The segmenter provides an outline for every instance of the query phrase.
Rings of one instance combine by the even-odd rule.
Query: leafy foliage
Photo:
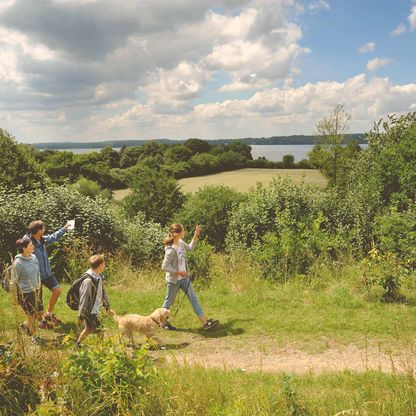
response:
[[[188,254],[187,264],[191,274],[195,279],[196,284],[203,285],[209,285],[212,275],[212,259],[214,251],[212,247],[208,243],[204,241],[199,241],[194,250]]]
[[[157,170],[145,166],[136,170],[136,175],[132,181],[132,193],[125,198],[123,202],[126,214],[129,218],[133,218],[139,212],[143,212],[147,220],[152,220],[162,225],[166,225],[172,217],[174,213],[182,207],[185,197],[181,191],[177,182],[174,178],[170,176],[163,170]]]
[[[208,243],[214,246],[217,250],[221,250],[225,248],[225,239],[228,227],[230,216],[235,206],[244,199],[243,194],[223,186],[207,186],[202,188],[188,198],[185,202],[183,208],[178,215],[178,222],[183,223],[186,229],[193,229],[198,224],[203,225],[202,237],[205,237]]]

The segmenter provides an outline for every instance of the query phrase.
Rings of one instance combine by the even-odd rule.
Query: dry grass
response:
[[[209,185],[217,186],[221,185],[230,187],[242,192],[247,192],[259,182],[268,185],[273,178],[282,177],[290,177],[296,183],[303,181],[308,184],[319,186],[325,186],[326,180],[318,170],[290,169],[267,169],[247,168],[238,170],[203,176],[180,179],[179,182],[184,192],[194,192],[204,186]],[[114,200],[121,200],[131,192],[128,189],[114,191]]]

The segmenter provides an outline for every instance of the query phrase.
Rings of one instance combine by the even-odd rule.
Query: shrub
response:
[[[83,195],[94,199],[100,196],[105,200],[109,200],[111,197],[111,191],[107,189],[103,190],[100,185],[96,182],[92,180],[85,178],[80,178],[73,186],[79,193]]]
[[[2,220],[2,232],[0,236],[0,249],[3,260],[7,261],[10,256],[15,253],[15,241],[25,233],[28,225],[33,219],[42,219],[46,225],[47,231],[55,231],[64,225],[68,219],[75,219],[76,227],[74,231],[66,235],[59,245],[53,246],[55,250],[62,249],[66,246],[74,244],[74,238],[79,238],[87,242],[91,250],[102,251],[109,251],[119,246],[123,238],[121,225],[119,220],[115,218],[110,209],[108,202],[103,200],[99,197],[95,200],[81,195],[78,191],[62,186],[57,187],[49,187],[43,192],[39,190],[26,192],[12,191],[0,191],[0,216]],[[63,269],[58,272],[63,274]]]
[[[143,213],[138,213],[135,217],[130,220],[125,222],[124,228],[125,240],[121,247],[125,254],[129,257],[133,264],[150,263],[160,261],[163,254],[163,240],[165,235],[164,231],[160,225],[152,221],[147,221]]]
[[[225,249],[225,239],[231,213],[235,206],[244,199],[243,194],[224,186],[205,186],[187,199],[181,211],[178,215],[178,222],[183,223],[186,229],[191,230],[198,224],[203,225],[202,237],[206,237],[207,242],[212,245],[218,250]]]
[[[363,279],[365,284],[370,287],[375,284],[379,284],[384,289],[383,300],[387,302],[393,302],[404,299],[403,298],[399,291],[402,285],[404,277],[407,273],[406,269],[393,253],[381,254],[374,246],[368,254],[368,255],[362,262],[364,273]]]
[[[125,198],[123,202],[125,212],[128,217],[132,218],[136,216],[138,212],[143,212],[147,220],[151,220],[165,226],[177,210],[181,208],[185,199],[184,195],[181,191],[177,182],[174,178],[170,176],[163,170],[159,171],[145,166],[136,169],[136,173],[132,183],[132,193]]]
[[[69,355],[63,362],[63,372],[72,379],[67,382],[73,385],[81,385],[82,390],[90,397],[90,407],[94,409],[94,414],[100,415],[117,414],[131,414],[134,405],[140,402],[140,398],[146,391],[152,368],[151,362],[146,349],[134,350],[130,355],[121,344],[115,345],[109,341],[105,344],[91,349],[85,349]],[[67,397],[66,400],[71,411],[77,411],[78,402],[76,397]]]
[[[212,247],[206,242],[202,240],[198,242],[194,250],[188,254],[187,264],[191,274],[195,279],[196,284],[205,285],[209,285],[211,280],[212,264],[212,260],[214,251]]]
[[[319,208],[318,203],[320,191],[304,184],[295,184],[288,178],[280,178],[272,181],[269,188],[265,188],[259,183],[256,189],[249,193],[246,199],[238,205],[231,215],[229,221],[229,226],[226,240],[227,250],[232,250],[238,248],[250,248],[251,246],[262,242],[264,237],[267,232],[276,232],[278,224],[276,220],[279,213],[286,212],[286,214],[294,223],[299,221],[311,214],[317,214]]]
[[[416,268],[416,204],[412,204],[407,211],[400,212],[394,208],[391,209],[386,213],[377,217],[375,223],[375,234],[380,244],[380,250],[385,253],[393,253],[407,265],[412,268]]]

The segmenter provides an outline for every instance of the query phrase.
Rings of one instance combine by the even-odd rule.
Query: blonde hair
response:
[[[179,223],[174,223],[176,224],[172,224],[169,229],[169,233],[165,238],[163,243],[165,244],[163,245],[172,245],[176,236],[181,233],[184,229],[183,225]]]
[[[100,255],[94,255],[90,257],[89,261],[89,265],[90,265],[92,269],[95,269],[105,262],[104,255],[102,254],[98,254]]]

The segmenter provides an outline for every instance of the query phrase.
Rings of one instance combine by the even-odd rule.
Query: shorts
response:
[[[102,328],[102,324],[99,320],[96,314],[92,314],[84,318],[86,323],[87,328],[93,331],[94,332],[99,332]]]
[[[56,288],[60,287],[60,285],[58,281],[55,277],[56,276],[52,275],[45,278],[41,279],[41,283],[45,286],[50,290],[52,291],[53,290]]]
[[[42,299],[42,288],[32,292],[26,293],[21,292],[21,290],[17,290],[17,295],[19,304],[27,315],[31,316],[38,312],[40,312],[44,310]]]

